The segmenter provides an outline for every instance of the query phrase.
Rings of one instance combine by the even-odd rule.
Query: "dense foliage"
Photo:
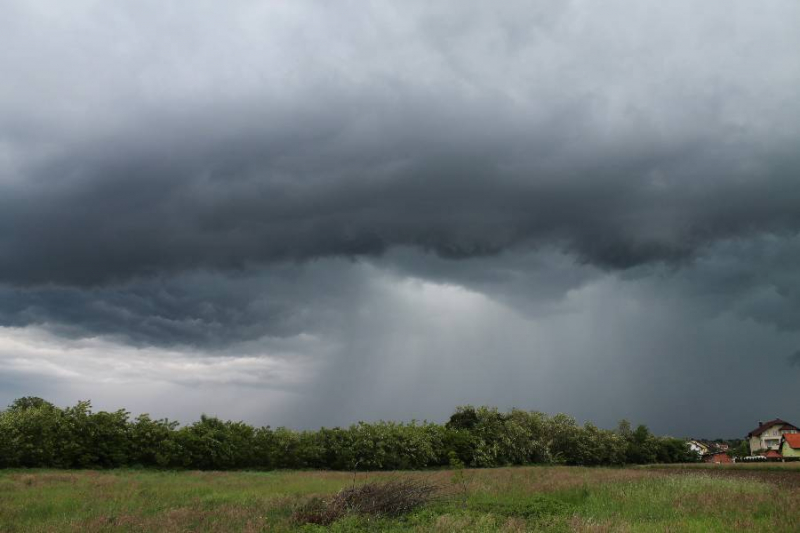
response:
[[[569,416],[515,410],[505,413],[489,407],[459,407],[446,424],[377,422],[356,424],[346,428],[323,428],[317,431],[295,431],[284,428],[254,427],[242,422],[225,421],[203,415],[199,421],[187,426],[142,415],[132,419],[126,410],[92,412],[90,402],[62,409],[41,398],[20,398],[0,414],[0,467],[109,468],[127,466],[204,469],[258,469],[303,468],[349,470],[380,470],[417,469],[455,464],[476,467],[545,463],[559,463],[573,465],[610,465],[685,462],[696,460],[683,440],[654,436],[642,424],[634,429],[624,420],[616,431],[600,429],[591,424],[579,425]]]

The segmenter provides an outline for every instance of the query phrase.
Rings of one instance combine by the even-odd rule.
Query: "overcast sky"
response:
[[[457,405],[472,403],[564,413],[611,428],[621,417],[676,436],[740,437],[767,418],[800,419],[800,4],[794,0],[550,1],[175,1],[5,0],[0,10],[0,406],[22,395],[38,395],[62,405],[90,398],[95,406],[193,421],[203,412],[248,422],[304,428],[380,419],[444,421]]]

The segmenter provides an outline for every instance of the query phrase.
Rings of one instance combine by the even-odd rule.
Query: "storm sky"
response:
[[[552,1],[172,1],[6,0],[0,8],[0,406],[22,395],[39,395],[63,406],[88,398],[100,409],[126,408],[190,422],[205,413],[262,424],[309,428],[380,419],[443,421],[458,404],[486,404],[568,414],[610,428],[622,417],[675,436],[738,437],[771,417],[800,421],[800,7],[796,0]]]

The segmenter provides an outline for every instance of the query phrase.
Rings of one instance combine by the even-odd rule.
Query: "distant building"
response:
[[[709,452],[709,447],[705,443],[695,440],[691,440],[686,443],[690,451],[695,453],[699,456],[703,456]]]
[[[800,433],[788,433],[783,435],[779,451],[784,459],[800,460]]]
[[[787,434],[796,434],[800,433],[800,428],[780,419],[775,419],[767,422],[759,422],[759,426],[747,435],[749,442],[751,455],[756,455],[761,452],[772,451],[777,451],[781,446],[782,437]]]
[[[727,452],[723,451],[715,451],[707,454],[703,456],[703,462],[708,463],[718,464],[722,464],[733,463],[732,459]]]

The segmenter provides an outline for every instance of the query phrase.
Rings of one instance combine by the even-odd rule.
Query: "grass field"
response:
[[[454,483],[459,473],[445,472],[358,474],[355,483],[413,475],[444,486],[444,495],[437,501],[400,519],[370,519],[354,516],[339,520],[329,527],[293,524],[291,517],[293,509],[314,496],[326,497],[353,483],[353,474],[330,472],[264,472],[46,471],[0,471],[0,532],[92,531],[220,531],[465,531],[484,532],[501,531],[668,532],[750,531],[797,532],[800,528],[800,465],[779,465],[707,466],[609,469],[568,467],[530,467],[462,471],[465,483]]]

